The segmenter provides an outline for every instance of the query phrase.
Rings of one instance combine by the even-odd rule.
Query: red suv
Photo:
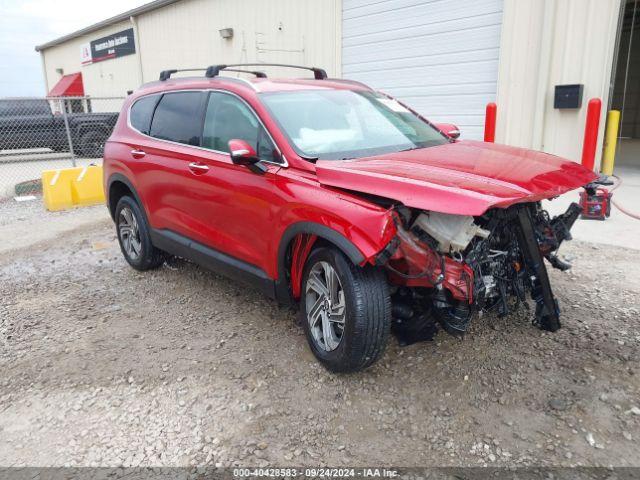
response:
[[[434,331],[436,325],[455,335],[465,333],[473,313],[482,310],[505,315],[530,294],[535,304],[534,324],[553,332],[560,327],[558,304],[551,289],[544,261],[562,270],[570,267],[555,255],[580,212],[577,204],[552,220],[539,202],[582,186],[592,189],[597,176],[579,164],[543,153],[477,141],[459,141],[456,126],[433,124],[402,103],[355,81],[328,79],[323,69],[311,68],[315,79],[267,79],[263,72],[247,71],[256,77],[249,80],[218,75],[247,65],[217,65],[208,68],[204,77],[170,78],[176,70],[162,71],[160,81],[146,84],[127,99],[104,153],[104,184],[123,255],[132,267],[142,271],[160,266],[168,254],[183,257],[254,286],[283,304],[299,304],[308,341],[315,356],[331,371],[353,371],[367,367],[382,356],[391,328],[407,343]]]

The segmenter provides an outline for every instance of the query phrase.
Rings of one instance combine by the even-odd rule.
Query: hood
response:
[[[316,164],[316,173],[321,184],[397,200],[410,207],[446,213],[479,216],[492,207],[506,207],[516,203],[536,201],[554,197],[593,181],[597,176],[591,171],[574,162],[550,154],[514,147],[474,141],[460,141],[439,146],[351,160],[319,160]]]

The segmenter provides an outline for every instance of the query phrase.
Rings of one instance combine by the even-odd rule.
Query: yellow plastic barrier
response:
[[[87,166],[53,170],[47,170],[42,172],[43,197],[45,208],[50,211],[57,211],[82,206],[94,205],[105,202],[102,179],[102,166]]]

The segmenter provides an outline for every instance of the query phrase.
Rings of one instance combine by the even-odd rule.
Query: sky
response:
[[[34,50],[35,46],[52,40],[128,10],[148,2],[151,0],[110,0],[106,2],[93,0],[0,0],[0,97],[12,96],[40,96],[46,94],[40,54]]]

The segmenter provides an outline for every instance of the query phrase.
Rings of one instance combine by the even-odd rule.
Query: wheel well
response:
[[[133,193],[129,187],[124,183],[120,181],[115,181],[111,183],[109,188],[108,203],[110,213],[112,218],[115,219],[115,210],[118,203],[120,199],[124,196],[130,196],[135,199]]]
[[[356,265],[361,263],[364,258],[353,254],[354,245],[349,242],[350,248],[344,248],[346,238],[333,231],[329,234],[323,229],[306,229],[292,235],[284,247],[283,254],[280,260],[279,291],[278,299],[282,301],[285,292],[289,303],[294,303],[299,299],[303,272],[306,260],[313,250],[324,247],[332,247],[343,253],[351,261]],[[338,238],[340,243],[332,241],[331,236]]]

